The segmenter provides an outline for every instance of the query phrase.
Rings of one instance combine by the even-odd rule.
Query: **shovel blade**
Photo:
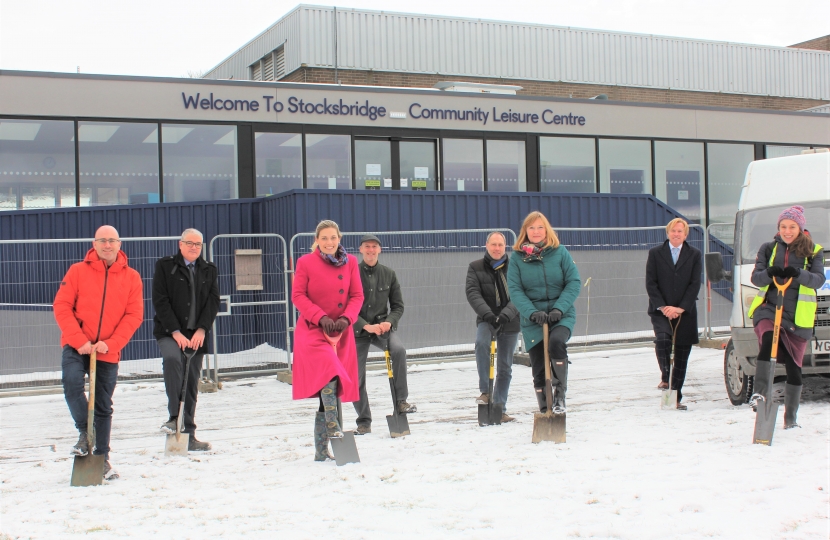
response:
[[[500,425],[503,414],[503,404],[478,404],[478,422],[480,426],[495,425]]]
[[[532,443],[538,443],[542,441],[551,441],[557,443],[566,443],[566,414],[534,413],[534,424],[532,438]]]
[[[165,449],[165,456],[188,456],[189,438],[189,433],[180,433],[177,440],[177,434],[169,434],[166,436]]]
[[[410,430],[408,422],[407,415],[403,414],[395,414],[391,415],[387,415],[386,417],[391,437],[394,438],[410,435]]]
[[[771,446],[775,425],[776,423],[779,404],[773,402],[768,408],[765,403],[759,403],[756,414],[756,418],[753,439],[753,444],[762,444]]]
[[[103,479],[104,464],[105,460],[103,455],[97,455],[89,454],[86,456],[75,456],[71,478],[70,485],[74,487],[80,487],[102,485]]]
[[[335,457],[336,465],[340,466],[352,463],[360,463],[360,460],[353,432],[345,430],[343,438],[333,438],[329,439]]]
[[[660,406],[661,410],[676,410],[677,406],[677,390],[662,390],[661,401]]]

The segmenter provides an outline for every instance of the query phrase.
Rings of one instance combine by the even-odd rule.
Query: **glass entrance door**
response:
[[[358,139],[354,140],[355,148],[355,189],[384,190],[393,190],[392,157],[392,141],[384,139]]]
[[[436,190],[437,178],[435,151],[436,145],[434,141],[423,141],[401,140],[399,144],[399,184],[401,190],[428,191]]]

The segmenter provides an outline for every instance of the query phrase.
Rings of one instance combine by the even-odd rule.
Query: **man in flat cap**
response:
[[[381,243],[377,236],[368,234],[361,238],[360,250],[362,261],[359,267],[364,294],[364,302],[357,321],[354,325],[358,364],[360,400],[353,403],[357,414],[355,435],[371,433],[371,413],[366,388],[366,363],[370,345],[382,350],[388,341],[395,382],[397,400],[396,407],[400,413],[413,413],[417,411],[417,406],[407,403],[408,393],[406,366],[406,351],[396,334],[398,323],[404,312],[404,304],[400,286],[394,270],[379,263],[378,259],[381,252]]]

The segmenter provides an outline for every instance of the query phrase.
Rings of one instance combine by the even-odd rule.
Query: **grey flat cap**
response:
[[[360,243],[361,245],[366,242],[370,242],[373,241],[382,246],[382,244],[378,237],[372,234],[367,234],[362,237]]]

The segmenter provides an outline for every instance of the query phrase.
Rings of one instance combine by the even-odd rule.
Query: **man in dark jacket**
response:
[[[355,435],[371,433],[371,414],[366,387],[366,362],[371,344],[382,350],[388,341],[395,382],[395,387],[398,401],[396,405],[400,413],[417,413],[417,406],[407,403],[408,393],[406,366],[406,351],[396,334],[398,323],[404,312],[404,304],[400,286],[395,271],[377,262],[382,247],[380,241],[375,235],[366,235],[361,238],[360,251],[362,255],[362,261],[359,267],[364,294],[364,301],[357,321],[354,326],[358,363],[359,387],[360,400],[353,403],[357,414]]]
[[[485,258],[470,263],[466,279],[466,297],[477,316],[476,320],[477,330],[475,349],[481,395],[475,400],[479,404],[487,404],[489,400],[489,361],[491,337],[493,333],[497,333],[497,374],[492,399],[504,407],[502,423],[515,420],[506,414],[506,405],[512,374],[513,356],[517,345],[520,322],[517,309],[510,300],[507,284],[508,258],[505,253],[506,247],[505,236],[499,232],[492,232],[487,236]]]
[[[203,245],[203,235],[197,229],[188,229],[183,232],[179,245],[180,252],[173,256],[164,257],[157,261],[153,281],[152,299],[155,310],[154,331],[163,359],[163,372],[168,402],[169,420],[160,427],[164,433],[175,433],[183,375],[187,378],[183,428],[183,432],[189,433],[189,451],[205,451],[211,448],[210,443],[198,441],[195,436],[196,426],[194,420],[197,397],[198,381],[204,355],[207,351],[207,338],[219,308],[218,270],[214,264],[206,261],[200,257]],[[185,361],[183,351],[189,347],[198,351],[190,361],[189,373],[183,374]]]
[[[655,343],[656,354],[661,373],[661,381],[657,388],[677,390],[677,409],[686,410],[687,406],[680,403],[682,396],[681,389],[684,383],[688,359],[693,345],[698,343],[698,326],[696,304],[701,284],[702,269],[701,252],[685,241],[689,231],[687,221],[675,217],[666,227],[668,239],[661,245],[651,249],[648,254],[646,273],[646,288],[649,299],[648,313],[651,318],[656,338]],[[671,366],[670,361],[674,333],[674,366],[671,385],[669,379]]]

